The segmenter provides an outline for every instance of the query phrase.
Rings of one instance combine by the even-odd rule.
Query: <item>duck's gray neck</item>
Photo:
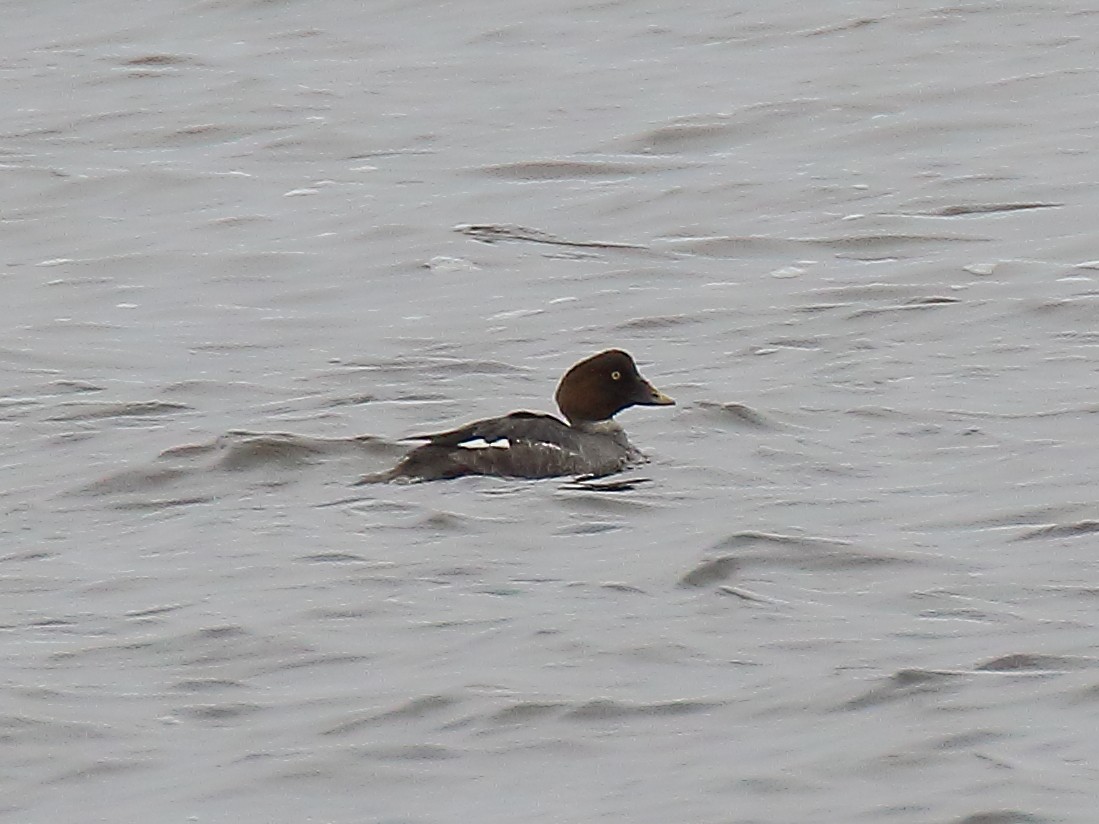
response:
[[[599,421],[578,421],[572,424],[573,428],[585,433],[609,436],[613,437],[617,441],[628,446],[628,442],[625,431],[622,426],[612,419],[606,419]]]

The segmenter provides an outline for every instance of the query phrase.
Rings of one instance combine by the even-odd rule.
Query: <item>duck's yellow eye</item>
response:
[[[617,381],[621,379],[621,373],[618,370],[612,371],[611,376],[612,380]]]

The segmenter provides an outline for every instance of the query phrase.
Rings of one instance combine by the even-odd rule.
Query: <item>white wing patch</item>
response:
[[[479,437],[459,443],[457,446],[461,448],[472,449],[486,449],[491,448],[506,449],[511,447],[510,441],[506,438],[500,438],[494,441],[489,442]]]

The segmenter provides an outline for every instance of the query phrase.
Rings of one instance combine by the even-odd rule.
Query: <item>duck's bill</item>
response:
[[[645,390],[641,399],[636,402],[640,405],[653,405],[660,406],[675,405],[675,401],[671,398],[658,390],[646,381],[644,384]]]

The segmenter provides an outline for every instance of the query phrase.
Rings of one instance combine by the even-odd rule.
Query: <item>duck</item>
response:
[[[621,349],[609,349],[583,359],[567,370],[557,386],[554,399],[564,420],[550,414],[518,410],[499,417],[478,420],[444,432],[412,436],[403,440],[426,442],[414,448],[390,470],[362,477],[356,484],[445,480],[474,475],[532,479],[566,476],[600,477],[613,474],[646,460],[630,442],[614,416],[632,406],[674,406],[675,400],[657,389],[641,375],[632,356]]]

